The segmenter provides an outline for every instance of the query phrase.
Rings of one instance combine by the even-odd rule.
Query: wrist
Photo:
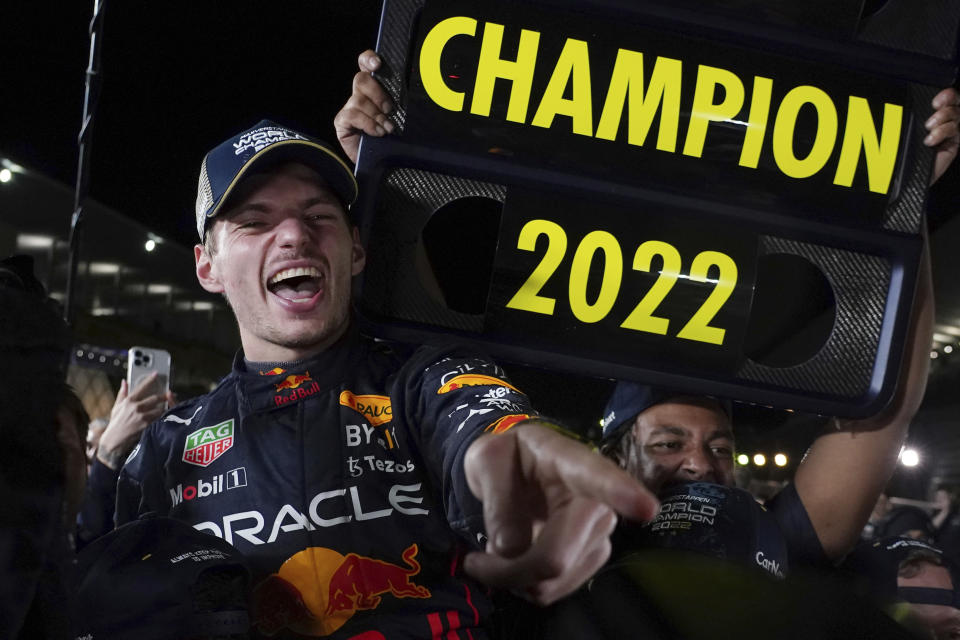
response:
[[[581,443],[587,445],[596,450],[596,445],[583,435],[575,432],[561,424],[550,419],[540,416],[536,416],[524,421],[517,425],[518,427],[525,424],[538,425],[560,434],[566,437]]]
[[[122,449],[113,447],[105,447],[102,442],[97,448],[96,457],[102,464],[114,471],[119,470],[123,464],[126,457]]]

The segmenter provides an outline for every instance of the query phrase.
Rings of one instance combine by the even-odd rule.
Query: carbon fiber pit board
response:
[[[357,171],[361,194],[355,208],[368,249],[367,268],[356,288],[358,313],[367,330],[383,337],[421,342],[464,341],[498,358],[599,377],[634,379],[684,390],[807,411],[853,417],[872,414],[888,401],[896,380],[914,288],[932,153],[921,144],[933,94],[953,80],[960,3],[834,2],[801,5],[783,0],[644,2],[487,2],[386,0],[377,47],[385,63],[377,77],[395,99],[395,135],[362,139]]]

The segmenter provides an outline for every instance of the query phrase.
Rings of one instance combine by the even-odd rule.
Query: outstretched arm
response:
[[[933,295],[929,251],[925,248],[921,261],[918,286],[914,302],[911,324],[896,392],[890,404],[878,415],[862,420],[833,419],[824,434],[817,438],[798,468],[795,478],[796,490],[807,512],[826,555],[832,560],[838,560],[854,546],[879,496],[893,472],[911,420],[919,407],[925,390],[930,361],[929,357],[933,328]]]
[[[616,523],[616,513],[637,520],[650,520],[660,507],[656,498],[626,472],[580,443],[534,421],[520,425],[505,433],[480,437],[469,447],[464,464],[469,487],[483,504],[484,519],[489,541],[486,551],[468,554],[465,563],[466,571],[488,585],[511,589],[537,604],[546,605],[574,591],[605,563],[610,554],[609,537]]]

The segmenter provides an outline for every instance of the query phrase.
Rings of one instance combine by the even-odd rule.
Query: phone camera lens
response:
[[[141,365],[141,359],[139,358],[135,358],[134,363],[134,364],[138,366]]]

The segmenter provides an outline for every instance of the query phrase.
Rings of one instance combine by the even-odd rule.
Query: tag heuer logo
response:
[[[182,458],[184,462],[202,467],[206,467],[231,448],[234,442],[234,420],[231,419],[217,425],[198,429],[186,437],[184,452]]]

